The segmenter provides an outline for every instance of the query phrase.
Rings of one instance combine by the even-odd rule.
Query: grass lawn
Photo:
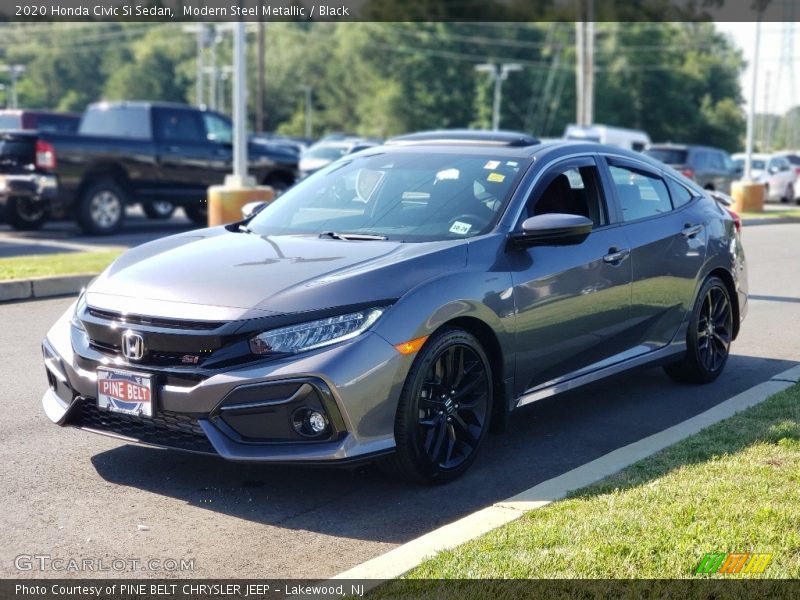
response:
[[[451,551],[443,552],[406,575],[410,578],[730,578],[800,578],[800,384],[770,398],[762,404],[715,425],[592,486],[577,491],[564,500],[530,512],[518,520]],[[702,558],[707,552],[736,552],[773,553],[773,558],[763,575],[694,575]]]
[[[744,212],[739,215],[743,219],[755,219],[778,218],[795,218],[800,219],[800,208],[785,208],[787,209],[772,210],[754,213],[748,212]]]
[[[25,256],[0,259],[0,281],[32,278],[56,275],[87,274],[98,273],[111,263],[124,250],[110,250],[112,251],[84,252]]]

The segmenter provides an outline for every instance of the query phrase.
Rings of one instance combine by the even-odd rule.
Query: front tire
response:
[[[703,285],[697,298],[691,315],[687,337],[687,351],[680,361],[664,366],[666,373],[676,381],[702,384],[711,382],[718,378],[726,366],[733,334],[733,309],[731,299],[725,283],[717,277],[710,277]]]
[[[26,198],[14,197],[9,197],[5,209],[5,217],[8,224],[16,230],[25,231],[39,230],[48,219],[48,215],[46,209],[42,206]]]
[[[76,212],[76,219],[79,226],[86,234],[95,235],[109,235],[119,230],[124,222],[127,200],[126,193],[117,183],[110,179],[103,179],[89,184],[81,195]]]
[[[208,227],[208,209],[207,204],[204,202],[184,206],[184,211],[187,217],[195,224],[204,227]]]
[[[474,336],[460,329],[445,329],[431,336],[417,356],[408,374],[401,396],[395,422],[396,453],[385,461],[384,466],[393,474],[413,482],[430,484],[451,481],[465,472],[473,462],[488,430],[493,401],[492,369],[483,348]]]

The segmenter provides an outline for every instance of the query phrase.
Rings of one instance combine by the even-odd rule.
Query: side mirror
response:
[[[241,213],[244,220],[250,219],[266,207],[268,203],[263,201],[256,201],[245,204],[241,209]]]
[[[531,217],[525,220],[522,225],[522,231],[510,233],[511,242],[518,247],[525,247],[549,245],[576,245],[582,243],[591,232],[593,227],[593,222],[588,218],[578,215],[558,213],[551,213]]]

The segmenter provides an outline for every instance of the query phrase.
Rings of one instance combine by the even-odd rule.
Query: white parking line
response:
[[[333,579],[359,579],[374,580],[374,586],[382,581],[400,576],[439,552],[453,548],[519,518],[528,511],[540,508],[565,497],[569,492],[594,483],[616,472],[712,425],[757,404],[800,381],[800,364],[719,404],[702,413],[662,431],[620,448],[581,466],[439,528],[337,575]]]

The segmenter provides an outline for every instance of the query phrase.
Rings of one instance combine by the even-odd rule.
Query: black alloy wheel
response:
[[[493,398],[491,368],[485,353],[475,337],[463,330],[449,329],[432,336],[423,347],[410,370],[399,405],[395,429],[397,452],[389,461],[395,474],[412,481],[430,483],[450,481],[465,471],[475,459],[488,429]]]
[[[712,277],[705,282],[695,303],[687,335],[687,352],[681,361],[665,366],[666,373],[678,381],[696,383],[707,383],[716,379],[724,369],[728,358],[733,335],[733,308],[728,290],[723,281],[716,277]]]

